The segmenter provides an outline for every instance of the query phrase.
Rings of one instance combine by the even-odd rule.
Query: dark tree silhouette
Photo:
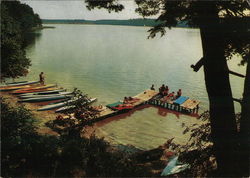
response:
[[[24,48],[25,46],[24,34],[28,31],[31,31],[33,27],[41,26],[41,21],[38,15],[33,12],[32,8],[27,5],[22,4],[18,1],[2,1],[1,4],[1,63],[1,79],[8,78],[15,78],[26,75],[28,71],[28,67],[31,65],[29,60],[26,56]]]
[[[240,132],[237,131],[233,99],[229,78],[229,70],[227,64],[227,59],[231,58],[233,54],[241,54],[243,63],[249,62],[249,18],[246,17],[250,9],[248,4],[245,0],[221,1],[187,1],[176,1],[160,0],[156,1],[148,0],[134,0],[138,6],[135,11],[144,17],[159,14],[158,20],[162,23],[149,30],[150,34],[149,37],[155,37],[156,33],[160,32],[162,36],[166,33],[165,27],[172,27],[177,25],[179,21],[186,21],[190,27],[196,27],[200,28],[203,51],[203,56],[202,61],[198,62],[199,67],[194,66],[197,72],[201,66],[204,66],[205,81],[210,105],[209,106],[211,127],[211,131],[218,168],[218,176],[249,176],[249,119],[250,112],[249,101],[249,64],[246,77],[242,108],[242,114]],[[124,7],[116,0],[103,1],[85,0],[89,9],[100,8],[105,8],[111,11],[113,10],[117,12],[121,11]]]

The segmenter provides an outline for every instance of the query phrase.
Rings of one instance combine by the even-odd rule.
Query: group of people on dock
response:
[[[173,92],[169,93],[169,88],[166,84],[166,87],[163,83],[162,85],[159,89],[159,93],[161,97],[165,97],[171,100],[174,100],[178,98],[182,95],[182,90],[180,89],[178,90],[176,95],[175,96],[175,92]],[[150,89],[152,90],[155,90],[154,85],[153,83]]]

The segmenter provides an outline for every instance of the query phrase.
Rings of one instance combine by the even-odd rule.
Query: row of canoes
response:
[[[44,85],[39,84],[39,81],[23,81],[21,82],[17,82],[9,83],[0,86],[0,91],[7,91],[18,96],[19,100],[19,102],[31,102],[36,103],[52,101],[52,103],[45,105],[42,107],[38,109],[38,111],[42,111],[56,109],[55,112],[60,112],[74,108],[74,105],[69,105],[78,99],[72,97],[74,96],[72,92],[66,92],[66,89],[59,88],[55,85],[54,84]],[[86,104],[89,104],[97,100],[96,98],[90,98],[87,102]]]

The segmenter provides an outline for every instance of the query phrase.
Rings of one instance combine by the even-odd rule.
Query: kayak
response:
[[[41,85],[37,87],[31,87],[18,90],[14,91],[13,94],[21,94],[25,93],[38,92],[43,91],[43,89],[46,89],[51,88],[57,86],[53,84],[49,84],[51,85],[42,85],[41,87]]]
[[[19,98],[23,99],[27,98],[31,98],[46,97],[51,97],[55,96],[68,95],[73,93],[71,92],[61,92],[57,94],[45,94],[37,95],[33,95],[19,96]]]
[[[72,109],[76,107],[75,105],[68,105],[70,106],[65,106],[60,108],[55,111],[56,113],[61,112]],[[97,98],[93,98],[89,99],[90,100],[86,103],[89,104],[97,100]]]
[[[0,87],[0,91],[8,91],[17,90],[29,88],[37,86],[38,85],[33,86],[35,85],[24,85],[20,86],[12,86],[4,87]]]
[[[44,97],[28,98],[19,100],[19,102],[38,102],[49,101],[63,99],[70,98],[74,96],[72,95],[62,95],[58,96],[52,96]]]
[[[39,81],[22,81],[24,82],[20,82],[14,83],[16,82],[5,84],[7,85],[1,85],[0,87],[2,88],[3,86],[3,88],[7,87],[18,86],[26,85],[35,84],[39,83]]]
[[[16,84],[21,83],[27,83],[29,81],[20,81],[18,82],[7,82],[6,85]]]
[[[60,92],[64,92],[67,90],[65,89],[57,89],[56,90],[52,90],[46,91],[38,92],[26,93],[18,95],[20,96],[24,96],[37,95],[52,94],[56,94]]]
[[[37,111],[41,111],[50,110],[62,107],[66,105],[75,101],[77,101],[77,99],[71,99],[71,100],[60,102],[52,103],[44,106],[38,109]]]
[[[26,94],[34,92],[41,92],[55,90],[59,88],[55,88],[53,87],[51,88],[44,88],[36,89],[28,90],[20,91],[17,93],[13,92],[13,94]]]
[[[172,158],[164,169],[162,173],[161,172],[161,176],[167,176],[181,172],[191,167],[190,166],[189,164],[183,164],[178,161],[178,156],[176,156]]]

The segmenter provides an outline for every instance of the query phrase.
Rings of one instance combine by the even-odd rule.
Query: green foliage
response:
[[[40,175],[47,176],[51,175],[54,169],[55,163],[58,158],[58,146],[59,142],[57,138],[53,136],[42,136],[37,133],[37,128],[35,125],[36,122],[34,117],[30,111],[26,109],[22,106],[16,108],[12,107],[1,97],[1,146],[2,150],[1,155],[1,164],[2,176],[7,177],[19,177],[28,175],[31,172]]]
[[[28,5],[22,4],[18,1],[2,1],[1,4],[1,59],[2,57],[1,66],[1,79],[12,77],[10,78],[16,78],[20,76],[24,76],[28,73],[28,68],[31,64],[29,59],[26,56],[25,50],[22,48],[25,46],[24,41],[24,33],[31,30],[34,27],[41,25],[41,21],[38,15],[34,13],[32,9]]]
[[[87,7],[89,10],[97,8],[99,9],[104,8],[108,10],[109,12],[113,11],[118,12],[122,11],[124,8],[124,6],[123,5],[118,3],[117,0],[108,0],[102,1],[90,0],[86,0],[84,1],[88,4]]]
[[[59,160],[58,161],[57,176],[67,175],[68,176],[72,176],[73,172],[76,172],[82,169],[81,176],[109,176],[135,176],[144,175],[146,172],[141,169],[136,167],[134,162],[129,159],[124,153],[117,150],[112,150],[112,147],[105,141],[94,136],[92,136],[88,139],[82,137],[82,133],[83,133],[86,126],[91,125],[91,121],[96,118],[96,114],[93,108],[87,104],[88,99],[87,95],[81,94],[83,93],[75,88],[74,94],[77,99],[74,103],[70,103],[70,105],[74,104],[75,108],[68,113],[68,117],[58,116],[54,121],[46,123],[50,128],[60,134],[59,138],[60,142],[59,150],[60,150]]]
[[[68,116],[65,118],[60,115],[54,120],[47,123],[46,124],[47,126],[51,128],[62,136],[68,137],[72,138],[81,137],[81,133],[84,132],[84,127],[92,124],[92,120],[96,118],[98,113],[88,104],[89,100],[88,96],[84,94],[79,90],[75,88],[73,92],[74,97],[73,98],[74,102],[68,102],[66,106],[66,107],[70,107],[72,108],[63,112]]]
[[[35,137],[36,133],[35,129],[36,129],[33,125],[35,121],[34,121],[33,117],[28,110],[22,107],[16,108],[11,107],[5,102],[1,98],[1,126],[2,130],[1,134],[2,144],[2,167],[3,175],[10,176],[9,173],[13,173],[13,175],[18,175],[20,170],[24,165],[32,149],[32,142],[36,139]]]

